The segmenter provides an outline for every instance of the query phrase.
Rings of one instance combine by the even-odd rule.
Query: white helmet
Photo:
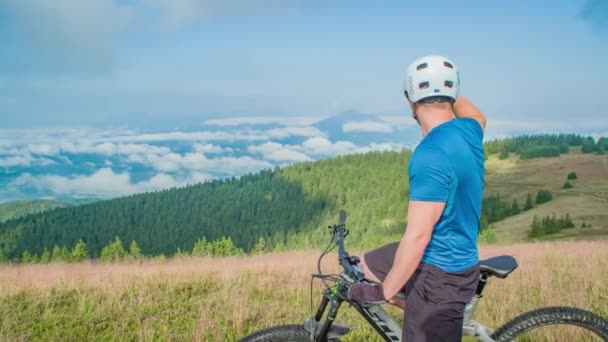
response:
[[[447,97],[455,101],[457,97],[460,81],[459,75],[454,63],[444,57],[436,55],[421,57],[408,66],[404,87],[405,95],[411,102],[415,103],[421,100],[432,97]]]

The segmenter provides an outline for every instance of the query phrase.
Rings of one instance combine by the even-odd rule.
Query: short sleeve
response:
[[[461,118],[457,119],[460,125],[465,132],[468,137],[474,140],[479,141],[483,141],[483,130],[480,124],[477,120],[470,118]]]
[[[453,175],[453,171],[444,153],[440,150],[431,146],[420,146],[416,149],[409,166],[409,172],[410,190],[409,199],[419,201],[442,202],[447,202],[449,197],[450,185]]]

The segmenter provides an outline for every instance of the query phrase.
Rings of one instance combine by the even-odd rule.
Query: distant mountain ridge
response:
[[[65,203],[51,200],[38,199],[40,200],[22,200],[0,203],[0,223],[27,215],[40,213],[57,208],[67,207],[69,205]]]

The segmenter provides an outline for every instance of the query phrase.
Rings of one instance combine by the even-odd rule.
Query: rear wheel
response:
[[[595,341],[608,341],[608,321],[597,315],[591,312],[577,308],[569,307],[548,307],[531,311],[523,314],[515,318],[496,330],[491,336],[496,341],[534,341],[546,339],[547,341],[558,340]],[[578,327],[578,329],[566,328],[555,331],[550,331],[554,328],[548,329],[543,329],[542,327],[552,325]]]

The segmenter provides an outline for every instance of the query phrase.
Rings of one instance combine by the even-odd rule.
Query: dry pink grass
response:
[[[244,334],[253,321],[266,325],[299,321],[308,313],[309,275],[316,272],[317,251],[307,251],[266,254],[268,255],[221,258],[186,258],[163,261],[151,260],[110,264],[96,263],[0,266],[0,296],[5,296],[21,290],[32,290],[44,293],[51,288],[95,288],[115,293],[140,283],[159,280],[175,284],[182,282],[212,279],[222,284],[214,295],[203,302],[200,308],[200,319],[195,328],[195,336],[210,336],[219,340],[226,336],[226,325],[237,334]],[[486,288],[485,295],[475,316],[484,323],[495,326],[525,311],[548,305],[571,305],[591,310],[603,315],[608,315],[608,241],[587,242],[573,242],[530,243],[507,246],[483,246],[480,251],[482,258],[503,254],[513,255],[519,261],[520,267],[505,280],[492,279]],[[339,272],[335,254],[330,254],[325,259],[323,266],[325,272]],[[211,320],[207,313],[223,310],[226,320],[221,323]],[[351,323],[358,322],[354,315],[344,310],[344,319]],[[292,310],[285,309],[285,302],[297,306]],[[362,323],[356,323],[354,329],[366,329]]]

